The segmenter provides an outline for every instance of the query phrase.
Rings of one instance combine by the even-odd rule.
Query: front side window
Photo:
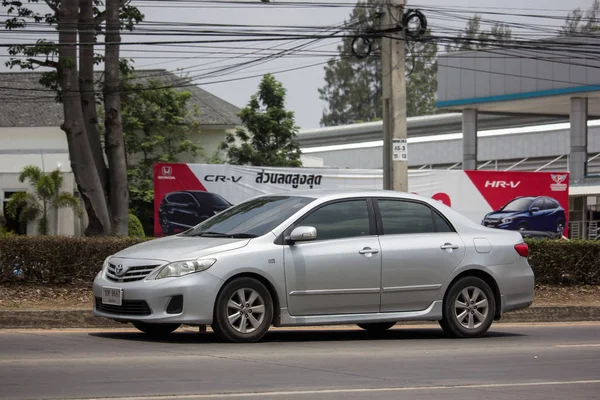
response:
[[[528,197],[524,197],[526,198],[521,198],[515,199],[510,202],[501,209],[501,211],[512,212],[521,212],[528,211],[532,202],[532,198]]]
[[[538,199],[532,204],[531,208],[536,207],[540,210],[544,210],[544,199]]]
[[[194,228],[182,234],[186,236],[229,237],[258,237],[270,232],[298,211],[314,200],[314,198],[293,196],[263,196],[234,206],[203,222]]]
[[[429,233],[442,232],[453,232],[446,220],[428,206],[424,204],[414,202],[397,200],[383,200],[378,200],[378,204],[382,221],[384,235],[407,234]]]
[[[297,225],[314,227],[317,231],[317,240],[326,240],[339,239],[364,236],[370,235],[370,224],[367,200],[350,200],[329,204],[324,206],[311,213],[300,221]]]

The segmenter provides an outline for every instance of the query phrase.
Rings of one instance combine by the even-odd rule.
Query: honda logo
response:
[[[172,167],[170,166],[163,166],[162,169],[162,175],[165,176],[172,176]]]

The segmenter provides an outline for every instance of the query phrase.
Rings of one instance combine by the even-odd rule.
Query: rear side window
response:
[[[182,204],[186,204],[192,201],[193,199],[188,195],[184,193],[175,193],[168,196],[168,201],[174,203]]]
[[[545,199],[544,200],[544,209],[548,210],[558,208],[558,203],[556,202],[552,199],[547,198]]]
[[[407,234],[446,232],[453,232],[453,230],[444,218],[427,205],[419,203],[399,200],[385,200],[383,199],[378,201],[382,222],[384,235]]]

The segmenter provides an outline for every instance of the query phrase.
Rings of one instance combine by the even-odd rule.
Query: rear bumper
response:
[[[526,308],[530,306],[534,300],[535,279],[533,271],[525,258],[521,258],[515,264],[490,267],[490,271],[495,278],[499,288],[501,296],[500,312],[503,314],[507,312]]]
[[[101,300],[103,287],[119,288],[123,290],[123,301],[128,303],[128,307],[120,307],[111,306],[108,310],[100,309],[94,304],[93,315],[123,322],[139,321],[150,323],[175,323],[195,325],[212,324],[215,299],[224,281],[205,271],[198,273],[178,278],[169,278],[158,280],[145,280],[128,283],[118,283],[107,280],[101,273],[94,279],[93,289],[94,297]],[[176,314],[166,312],[173,296],[183,296],[183,310]],[[138,306],[142,302],[146,302],[150,312],[145,311]],[[139,315],[131,315],[132,311]]]

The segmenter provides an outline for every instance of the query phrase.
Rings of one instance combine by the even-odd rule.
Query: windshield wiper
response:
[[[245,233],[236,233],[230,234],[218,232],[206,231],[208,232],[201,232],[193,236],[208,237],[230,238],[255,238],[258,236],[257,235]]]

